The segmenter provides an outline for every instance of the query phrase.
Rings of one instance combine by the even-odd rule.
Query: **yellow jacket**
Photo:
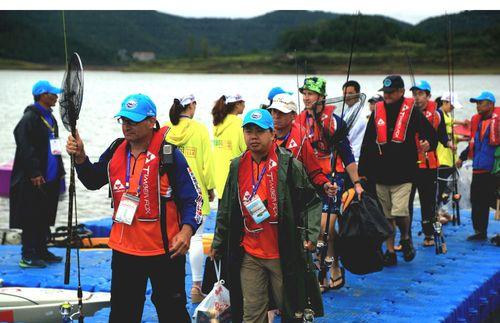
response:
[[[243,135],[242,122],[241,118],[233,114],[228,114],[222,123],[213,127],[214,141],[213,139],[214,151],[214,161],[217,166],[215,172],[215,186],[219,200],[223,195],[224,188],[229,171],[230,161],[234,158],[242,154],[246,150],[246,146]]]
[[[215,188],[213,172],[214,165],[208,130],[205,126],[197,121],[187,118],[181,118],[178,125],[172,125],[170,122],[166,124],[171,128],[167,133],[166,140],[175,145],[180,149],[186,159],[189,166],[193,172],[201,191],[203,199],[202,214],[207,216],[210,212],[208,190]]]
[[[457,154],[453,152],[451,148],[447,148],[443,146],[439,141],[438,145],[436,150],[440,166],[454,167],[453,158],[456,161],[457,159]],[[452,116],[443,111],[444,120],[446,125],[446,131],[449,138],[451,138],[453,122]],[[454,142],[453,140],[454,145],[457,145],[457,137],[455,134]]]

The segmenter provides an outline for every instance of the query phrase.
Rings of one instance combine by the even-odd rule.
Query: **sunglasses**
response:
[[[149,118],[147,118],[141,121],[137,122],[134,121],[124,117],[119,117],[117,120],[118,123],[122,125],[124,125],[135,126],[144,121]]]

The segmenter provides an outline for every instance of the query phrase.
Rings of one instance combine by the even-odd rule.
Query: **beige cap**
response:
[[[275,109],[282,112],[286,114],[293,112],[297,113],[297,106],[294,101],[292,95],[286,93],[282,93],[275,96],[274,97],[271,105],[267,108],[268,110]]]

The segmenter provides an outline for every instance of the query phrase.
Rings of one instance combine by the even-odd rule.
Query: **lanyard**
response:
[[[55,127],[51,126],[45,117],[41,116],[40,117],[43,122],[51,132],[54,136],[55,134]]]
[[[39,111],[40,111],[42,115],[40,117],[42,121],[52,133],[54,136],[55,134],[55,125],[53,126],[50,125],[52,124],[48,121],[46,117],[50,118],[52,122],[52,118],[50,112],[51,110],[48,111],[42,106],[37,102],[36,101],[35,106]]]
[[[130,165],[131,153],[129,148],[127,151],[127,160],[125,186],[127,192],[130,186]],[[143,176],[143,172],[141,168],[141,171],[138,188],[137,189],[136,195],[139,196],[142,184]]]
[[[312,114],[306,113],[306,129],[307,129],[309,133],[308,135],[309,137],[314,139],[315,125],[315,120]]]
[[[253,161],[252,163],[252,193],[250,199],[252,199],[255,195],[259,187],[265,173],[267,168],[267,165],[263,168],[259,175],[257,181],[257,185],[255,182],[253,172]]]
[[[286,143],[287,140],[290,136],[291,132],[291,130],[288,134],[283,137],[279,138],[281,137],[277,137],[276,140],[282,140],[283,143]]]

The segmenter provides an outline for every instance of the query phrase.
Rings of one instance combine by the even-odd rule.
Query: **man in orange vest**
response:
[[[336,194],[337,189],[336,185],[332,184],[324,173],[316,158],[312,147],[309,142],[309,140],[305,135],[305,131],[295,120],[297,113],[297,107],[291,95],[286,93],[276,95],[272,100],[271,104],[267,109],[271,114],[273,119],[275,130],[275,141],[277,145],[290,151],[294,157],[303,163],[310,180],[318,189],[320,193],[332,196]]]
[[[331,105],[326,105],[324,101],[327,96],[326,91],[326,82],[323,78],[314,76],[306,78],[303,85],[299,90],[303,96],[303,102],[305,106],[305,110],[298,115],[295,121],[306,130],[304,136],[308,137],[312,147],[313,147],[315,156],[322,168],[324,173],[329,175],[333,181],[331,174],[347,172],[359,199],[364,191],[359,179],[357,166],[345,128],[346,122],[334,114],[335,106]],[[333,238],[335,234],[335,222],[338,216],[330,209],[331,219],[329,226],[329,236],[327,248],[327,263],[331,265],[330,281],[328,285],[323,282],[319,282],[325,289],[338,289],[343,287],[345,283],[345,277],[343,268],[341,268],[337,257],[334,253]],[[326,227],[327,217],[329,206],[329,197],[324,196],[323,202],[322,228]],[[342,186],[338,188],[342,191]]]
[[[416,175],[412,188],[409,205],[411,219],[413,219],[413,204],[416,192],[418,189],[422,219],[421,223],[423,232],[425,236],[423,244],[425,248],[435,245],[433,234],[434,230],[433,225],[436,215],[437,169],[439,165],[436,150],[423,151],[417,137],[416,139],[418,157]],[[415,107],[419,109],[423,114],[437,134],[438,141],[446,147],[453,148],[452,144],[449,140],[446,130],[446,126],[441,111],[437,110],[437,106],[435,102],[431,100],[431,86],[427,81],[422,80],[410,88],[412,92],[415,103]]]
[[[403,79],[398,75],[390,75],[383,80],[383,87],[379,90],[384,92],[384,101],[377,103],[374,113],[370,116],[363,141],[361,151],[359,167],[360,173],[375,182],[377,195],[385,213],[394,228],[398,226],[401,233],[401,244],[405,261],[411,261],[415,256],[415,252],[410,235],[409,201],[412,184],[415,179],[417,156],[416,139],[420,144],[423,151],[435,150],[437,143],[435,131],[419,110],[414,107],[414,99],[404,97],[405,92]],[[387,240],[387,250],[385,256],[385,266],[392,266],[397,264],[397,258],[394,249],[394,235]]]
[[[471,216],[475,233],[466,239],[470,241],[477,240],[486,240],[489,215],[489,207],[495,208],[497,184],[495,176],[491,174],[495,159],[495,151],[500,143],[500,108],[495,106],[495,97],[492,92],[484,91],[477,97],[469,99],[471,103],[476,103],[478,113],[473,116],[471,120],[471,137],[468,147],[461,153],[459,158],[456,163],[456,167],[460,168],[464,160],[473,159],[473,174],[470,193],[471,195]]]
[[[135,94],[127,97],[123,102],[120,110],[116,117],[122,128],[124,139],[117,139],[101,156],[98,162],[92,164],[85,153],[83,142],[78,134],[75,139],[70,135],[66,146],[67,152],[74,156],[78,177],[88,189],[97,190],[108,183],[112,195],[114,210],[112,227],[108,244],[113,251],[112,255],[111,308],[109,322],[141,322],[147,282],[150,278],[153,292],[151,298],[156,308],[160,322],[192,322],[186,308],[185,279],[185,255],[189,249],[191,236],[195,233],[201,222],[202,197],[193,174],[181,152],[164,140],[168,127],[160,128],[156,116],[156,106],[148,96],[141,94]]]

